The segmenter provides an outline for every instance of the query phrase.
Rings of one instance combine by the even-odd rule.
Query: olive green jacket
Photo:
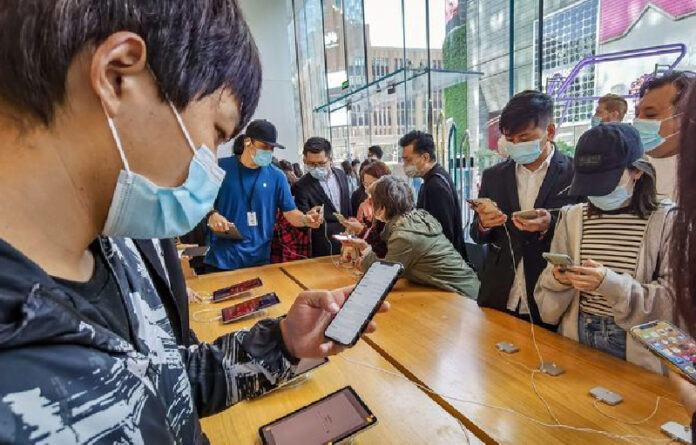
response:
[[[392,262],[401,263],[404,267],[404,277],[415,283],[432,286],[442,289],[459,293],[474,299],[478,294],[480,283],[475,273],[467,264],[444,235],[441,226],[437,220],[427,212],[423,210],[413,210],[407,214],[394,219],[387,224],[381,236],[387,243],[388,251],[384,260]],[[369,252],[361,263],[361,268],[364,272],[371,264],[379,259],[373,252]]]

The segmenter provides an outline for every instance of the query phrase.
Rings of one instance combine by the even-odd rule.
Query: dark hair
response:
[[[317,154],[322,152],[322,151],[326,153],[327,157],[331,157],[332,153],[332,148],[330,143],[327,139],[320,137],[310,137],[305,143],[303,149],[303,153],[305,156],[308,152]]]
[[[279,167],[282,171],[287,172],[293,172],[293,167],[291,163],[289,161],[285,160],[280,160],[279,163]]]
[[[672,103],[674,105],[678,104],[693,82],[693,74],[681,71],[669,71],[659,77],[654,77],[644,82],[641,86],[639,93],[639,97],[642,98],[648,91],[660,88],[670,84],[674,86],[677,90],[677,94]]]
[[[298,178],[302,177],[303,174],[302,169],[299,163],[292,163],[293,171]]]
[[[658,209],[659,205],[656,188],[656,172],[655,168],[648,160],[643,158],[634,162],[633,166],[627,168],[631,173],[639,170],[643,172],[641,176],[636,182],[629,207],[630,211],[642,219],[648,219],[653,212]],[[588,215],[596,215],[604,212],[593,205],[590,201],[588,204]]]
[[[353,159],[351,163],[351,167],[355,167],[353,166],[357,165],[361,163],[358,159]]]
[[[375,161],[366,166],[362,171],[362,176],[364,179],[364,175],[368,174],[374,178],[379,179],[384,176],[392,174],[391,170],[384,162],[380,161]]]
[[[598,104],[602,105],[602,103],[609,112],[617,111],[621,120],[623,120],[628,109],[628,105],[625,99],[619,95],[610,93],[603,96],[598,100]]]
[[[547,94],[532,90],[526,90],[517,94],[506,104],[501,113],[499,123],[499,130],[505,135],[514,134],[524,130],[532,123],[537,127],[545,127],[553,121],[554,106],[552,98]]]
[[[232,148],[233,152],[236,156],[240,156],[243,154],[245,146],[244,143],[246,136],[245,134],[239,134],[234,140]]]
[[[672,231],[670,254],[676,300],[679,313],[683,316],[691,333],[696,335],[696,232],[694,231],[696,220],[696,176],[694,172],[696,168],[696,87],[692,86],[681,107],[685,115],[681,122],[680,143],[681,147],[678,164],[678,179],[677,198],[679,203]]]
[[[240,120],[234,134],[245,126],[255,110],[259,99],[262,76],[258,51],[247,25],[235,0],[202,1],[196,0],[163,1],[159,0],[86,0],[76,1],[8,0],[0,4],[0,100],[16,110],[49,126],[53,120],[56,106],[65,102],[67,72],[74,58],[87,45],[100,43],[117,31],[131,31],[141,36],[146,43],[148,63],[155,76],[161,92],[181,110],[192,101],[206,96],[225,86],[235,94],[241,108]]]
[[[365,168],[370,165],[378,161],[372,158],[366,158],[361,164],[360,169],[359,167],[359,172],[360,188],[364,189],[363,185],[364,173]]]
[[[403,180],[390,175],[382,177],[371,186],[371,194],[374,210],[385,209],[385,217],[388,221],[395,217],[403,215],[413,210],[414,206],[413,192],[407,182]]]
[[[421,155],[428,153],[430,157],[430,162],[436,162],[437,158],[436,159],[434,139],[431,134],[414,130],[403,136],[399,141],[399,146],[404,147],[413,144],[413,148],[415,152]]]
[[[378,145],[373,145],[368,148],[368,153],[370,154],[374,154],[378,159],[382,159],[383,155],[383,151],[381,147]]]
[[[349,160],[345,160],[341,162],[341,166],[343,170],[349,177],[353,175],[353,174],[351,166],[351,162]]]

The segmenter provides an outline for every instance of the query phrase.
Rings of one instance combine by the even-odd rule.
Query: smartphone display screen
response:
[[[348,297],[340,311],[336,315],[327,328],[325,334],[329,338],[343,345],[354,345],[369,321],[376,312],[388,293],[392,288],[403,271],[403,267],[399,264],[384,262],[374,262]]]
[[[647,347],[652,352],[693,383],[696,384],[696,341],[690,336],[668,322],[660,321],[656,321],[636,326],[631,329],[631,333],[635,339]]]
[[[346,387],[302,408],[259,429],[259,434],[264,445],[316,445],[333,444],[375,424],[377,420],[351,387]]]
[[[194,257],[205,256],[210,248],[207,246],[197,246],[195,247],[189,247],[183,250],[182,255],[193,258]]]
[[[256,288],[261,287],[263,284],[260,278],[255,278],[239,283],[235,284],[231,286],[219,289],[213,292],[213,301],[216,302],[231,298],[232,297],[239,294],[250,290]]]
[[[257,297],[253,298],[241,303],[222,309],[222,319],[223,323],[231,322],[279,303],[281,302],[275,293],[270,293]]]

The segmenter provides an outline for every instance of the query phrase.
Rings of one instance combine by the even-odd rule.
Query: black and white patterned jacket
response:
[[[283,349],[277,320],[265,320],[251,329],[228,334],[211,343],[195,343],[186,347],[177,344],[168,317],[141,255],[133,241],[105,238],[100,240],[101,250],[118,284],[121,294],[113,297],[123,299],[135,338],[133,345],[105,328],[92,322],[94,318],[77,310],[81,296],[65,291],[34,263],[0,239],[0,443],[84,444],[103,443],[136,444],[198,444],[206,441],[201,431],[197,416],[214,414],[241,400],[255,397],[292,377],[295,369]]]

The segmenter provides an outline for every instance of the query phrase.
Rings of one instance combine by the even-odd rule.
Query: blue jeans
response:
[[[578,321],[578,326],[579,342],[583,344],[607,353],[623,360],[626,360],[626,331],[617,325],[612,317],[593,315],[580,311]]]

